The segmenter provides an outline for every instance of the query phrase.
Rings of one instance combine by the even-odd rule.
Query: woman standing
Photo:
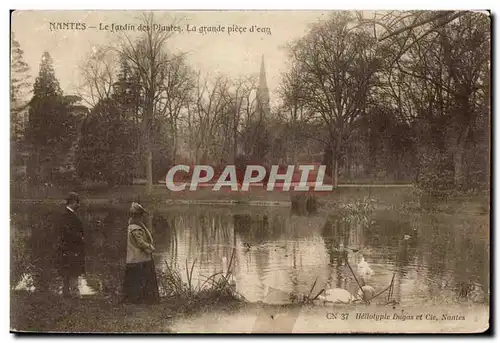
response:
[[[124,302],[131,303],[146,303],[150,304],[159,302],[159,296],[157,278],[152,253],[154,249],[152,236],[143,221],[144,215],[148,213],[139,203],[133,202],[130,209],[130,215],[127,239],[127,247],[126,266],[123,289],[124,293]]]

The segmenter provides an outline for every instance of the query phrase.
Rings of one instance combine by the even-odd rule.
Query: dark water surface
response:
[[[355,294],[358,287],[353,277],[353,272],[377,291],[383,290],[393,281],[394,287],[392,299],[403,304],[438,304],[462,302],[489,302],[489,219],[487,215],[458,210],[454,213],[419,212],[404,215],[390,211],[375,211],[367,215],[351,215],[338,213],[303,216],[295,215],[287,209],[274,210],[262,208],[248,209],[215,208],[190,206],[174,209],[166,207],[153,210],[148,222],[156,242],[155,260],[158,269],[165,271],[165,262],[177,270],[186,281],[186,266],[190,269],[194,262],[193,275],[195,282],[226,268],[234,251],[232,266],[237,291],[250,301],[262,301],[268,303],[288,303],[309,292],[313,283],[317,280],[313,294],[325,286],[331,288],[344,288]],[[39,205],[13,204],[11,214],[11,284],[13,288],[23,289],[60,291],[60,281],[54,268],[54,263],[57,250],[56,219],[65,207]],[[80,280],[81,292],[107,295],[120,294],[125,260],[127,217],[127,206],[99,206],[95,205],[80,209],[80,215],[85,225],[86,243],[86,277]]]

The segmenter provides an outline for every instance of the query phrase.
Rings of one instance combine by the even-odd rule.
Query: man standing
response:
[[[85,263],[84,242],[83,225],[76,212],[80,204],[80,199],[77,193],[71,192],[66,199],[66,208],[60,223],[60,274],[63,279],[63,297],[75,296],[79,296],[78,283],[78,277],[85,273]]]

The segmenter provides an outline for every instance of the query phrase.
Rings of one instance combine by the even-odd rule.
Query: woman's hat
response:
[[[144,213],[148,213],[148,212],[143,206],[136,202],[132,202],[130,209],[130,213],[135,214]]]

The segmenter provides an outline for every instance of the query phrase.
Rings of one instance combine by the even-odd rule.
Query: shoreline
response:
[[[293,196],[298,193],[286,192],[267,192],[261,189],[245,193],[215,192],[205,189],[194,192],[168,192],[162,188],[153,190],[153,195],[143,195],[142,188],[129,187],[97,192],[93,191],[80,191],[83,207],[104,206],[124,206],[135,200],[150,207],[177,209],[199,208],[204,209],[230,209],[251,208],[257,210],[273,209],[278,210],[293,210]],[[420,211],[455,212],[452,207],[456,206],[482,214],[489,214],[491,203],[491,197],[486,193],[469,194],[440,199],[433,199],[422,195],[414,188],[363,188],[345,187],[328,194],[317,194],[316,199],[318,212],[337,210],[348,204],[360,202],[364,203],[368,199],[373,199],[373,210],[401,210],[406,213],[409,209]],[[39,196],[10,197],[10,206],[35,205],[46,206],[63,205],[66,192],[43,197]],[[299,204],[300,211],[305,204],[303,202]]]
[[[34,189],[21,193],[11,192],[11,203],[56,203],[64,201],[66,194],[70,191],[79,192],[83,203],[87,202],[91,204],[124,203],[135,201],[143,203],[163,202],[167,204],[201,204],[205,203],[227,205],[249,204],[271,206],[288,206],[294,197],[314,195],[320,202],[351,199],[361,199],[367,197],[379,198],[387,201],[395,197],[399,198],[396,202],[413,199],[416,193],[413,185],[391,185],[395,187],[373,185],[369,187],[363,186],[341,185],[336,189],[330,192],[323,192],[275,191],[269,192],[262,188],[251,189],[247,191],[238,191],[232,192],[225,190],[215,192],[210,188],[201,188],[195,191],[187,191],[173,192],[160,185],[155,185],[148,195],[143,185],[108,188],[60,188]]]

